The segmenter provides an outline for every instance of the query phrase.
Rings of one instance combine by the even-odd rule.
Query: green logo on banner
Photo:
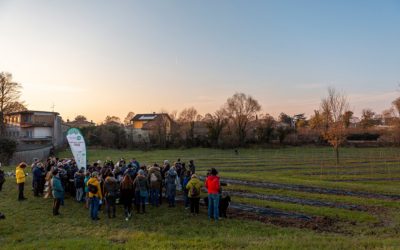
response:
[[[78,135],[77,140],[81,140],[82,138],[83,137],[79,136]]]

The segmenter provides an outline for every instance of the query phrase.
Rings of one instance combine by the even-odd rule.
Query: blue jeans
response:
[[[140,205],[140,203],[143,205],[147,204],[146,203],[146,197],[141,197],[140,195],[140,191],[136,191],[135,194],[136,192],[136,200],[135,198],[136,202],[136,205]]]
[[[91,197],[89,198],[90,204],[90,215],[92,220],[94,220],[98,219],[98,210],[100,198],[98,197]]]
[[[151,188],[150,197],[151,202],[153,206],[155,206],[153,205],[159,206],[159,191],[160,191],[159,189],[155,189]],[[154,201],[155,199],[155,203],[154,205]]]
[[[218,210],[219,202],[219,195],[218,193],[214,194],[215,193],[209,193],[208,196],[208,214],[209,218],[213,218],[217,220],[219,219],[219,208]]]
[[[189,207],[190,202],[190,198],[188,197],[188,193],[185,192],[184,194],[184,198],[185,208]]]
[[[63,193],[60,201],[60,205],[64,205],[64,201],[65,191],[65,186],[62,187],[64,192]]]
[[[175,196],[168,196],[168,200],[170,207],[171,205],[174,206],[175,204]]]

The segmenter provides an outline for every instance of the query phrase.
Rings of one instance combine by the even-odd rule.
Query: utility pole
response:
[[[52,108],[52,112],[54,112],[54,107],[55,109],[54,101],[52,107],[49,108]]]

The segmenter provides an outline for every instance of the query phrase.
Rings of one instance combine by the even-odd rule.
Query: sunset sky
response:
[[[305,113],[308,118],[319,105],[320,99],[326,92],[326,86],[332,85],[346,90],[357,117],[363,108],[372,108],[376,113],[389,108],[391,101],[399,96],[400,66],[400,0],[371,1],[365,0],[266,1],[236,1],[232,0],[204,1],[175,1],[171,0],[147,1],[8,1],[0,0],[0,71],[8,71],[24,86],[22,100],[26,101],[29,109],[51,111],[52,103],[65,120],[80,114],[97,123],[103,120],[108,115],[114,115],[124,119],[128,112],[143,113],[158,111],[162,108],[181,111],[185,107],[195,107],[202,115],[213,112],[237,91],[252,95],[262,106],[262,112],[277,116],[282,112],[289,114]]]

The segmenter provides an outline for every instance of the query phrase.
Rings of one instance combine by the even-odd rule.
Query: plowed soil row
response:
[[[334,207],[346,209],[357,210],[363,211],[365,207],[355,205],[351,205],[336,203],[327,202],[314,200],[309,200],[299,199],[288,197],[276,196],[262,195],[250,193],[245,193],[228,191],[224,191],[224,194],[238,196],[242,196],[250,198],[269,200],[276,201],[292,203],[306,204],[309,205],[317,206]]]
[[[354,192],[352,191],[336,190],[319,188],[303,186],[299,186],[282,184],[269,183],[255,182],[246,181],[230,179],[221,179],[221,181],[231,183],[242,185],[249,185],[262,187],[273,188],[293,190],[297,191],[301,191],[321,193],[340,195],[361,196],[371,198],[383,198],[396,199],[400,199],[400,195],[394,195],[378,194],[368,193]],[[207,179],[203,176],[199,176],[200,179]]]

